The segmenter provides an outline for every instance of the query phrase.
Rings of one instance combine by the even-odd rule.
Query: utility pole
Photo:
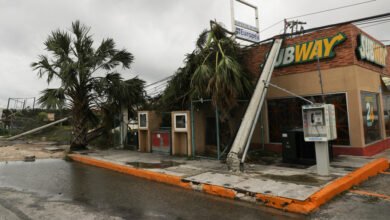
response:
[[[304,30],[303,24],[304,25],[308,23],[301,21],[297,20],[287,21],[287,19],[284,19],[284,34],[287,34],[289,28],[291,30],[291,34],[300,32]]]

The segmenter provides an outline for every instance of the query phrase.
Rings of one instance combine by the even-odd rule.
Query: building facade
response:
[[[374,38],[352,24],[346,24],[291,37],[285,39],[277,60],[271,83],[276,85],[315,102],[324,102],[335,104],[338,139],[333,142],[333,154],[362,155],[371,156],[390,147],[390,90],[386,87],[388,75],[390,78],[390,58],[388,54],[390,49]],[[282,148],[281,142],[282,132],[292,129],[302,127],[302,121],[301,106],[307,103],[280,90],[271,87],[268,91],[267,98],[262,110],[262,126],[257,126],[252,142],[254,146],[265,143],[267,149],[280,152]],[[258,78],[271,44],[262,44],[249,48],[246,55],[246,66],[251,74]],[[260,127],[264,128],[264,138],[259,138]]]

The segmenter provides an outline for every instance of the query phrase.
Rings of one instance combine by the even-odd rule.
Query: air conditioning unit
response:
[[[174,113],[174,130],[177,131],[182,131],[184,132],[188,130],[187,125],[187,114],[185,113]]]

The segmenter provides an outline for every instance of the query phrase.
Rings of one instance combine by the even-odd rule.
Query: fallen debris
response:
[[[34,162],[36,158],[34,155],[28,155],[24,157],[24,161],[27,162]]]

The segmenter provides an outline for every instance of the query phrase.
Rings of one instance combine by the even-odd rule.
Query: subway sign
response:
[[[374,41],[374,40],[363,34],[359,34],[361,35],[358,35],[358,46],[356,50],[357,54],[357,57],[362,60],[366,60],[367,61],[378,65],[384,67],[386,66],[387,51],[386,47]]]
[[[285,47],[281,49],[277,58],[276,62],[275,67],[279,67],[286,66],[313,61],[317,60],[318,55],[318,59],[333,58],[335,55],[334,48],[338,45],[346,40],[346,35],[342,32],[330,37],[318,39],[298,44]]]

